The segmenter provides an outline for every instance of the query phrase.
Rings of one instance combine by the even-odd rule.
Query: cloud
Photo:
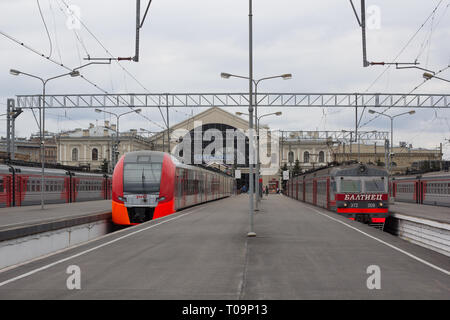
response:
[[[215,0],[168,0],[153,2],[148,16],[141,33],[140,62],[114,62],[108,66],[90,66],[82,69],[82,74],[107,92],[150,92],[154,93],[201,92],[248,92],[248,82],[240,79],[220,79],[220,72],[248,75],[248,2],[240,0],[219,1]],[[259,0],[254,2],[254,74],[256,78],[290,72],[294,75],[292,80],[284,81],[278,79],[260,83],[260,92],[408,92],[423,82],[421,70],[396,70],[392,67],[372,85],[373,81],[383,72],[384,67],[362,68],[361,34],[348,1],[323,0],[319,1]],[[411,38],[436,6],[439,1],[401,0],[373,0],[368,5],[377,5],[381,10],[381,29],[368,31],[368,54],[371,61],[392,61]],[[114,56],[134,56],[135,1],[103,0],[64,0],[80,7],[83,21],[89,29]],[[9,68],[14,68],[45,77],[51,77],[67,71],[5,38],[0,35],[0,95],[2,103],[18,94],[39,94],[42,88],[38,80],[8,75]],[[61,0],[41,1],[44,15],[52,38],[53,58],[71,67],[82,65],[88,53],[93,57],[109,57],[106,52],[86,29],[77,30],[77,35],[65,25],[67,18]],[[450,27],[449,10],[444,11],[444,3],[436,14],[432,29],[430,23],[426,24],[401,54],[398,61],[412,61],[418,57],[422,67],[439,70],[450,64]],[[5,0],[0,2],[0,29],[47,55],[50,46],[35,2],[22,0]],[[283,117],[266,118],[271,127],[287,130],[349,130],[355,127],[353,109],[298,108],[283,110]],[[435,110],[419,111],[417,115],[396,120],[396,141],[414,141],[414,146],[433,147],[450,137],[450,129],[447,124],[448,110],[441,109],[435,114]],[[86,110],[48,110],[47,128],[54,131],[86,126],[91,123],[104,121],[104,116]],[[74,93],[98,93],[102,91],[82,80],[66,78],[53,81],[47,86],[50,94]],[[448,93],[448,83],[432,80],[422,85],[414,93]],[[26,111],[20,118],[19,132],[21,136],[26,136],[37,130],[31,111]],[[143,127],[153,130],[160,128],[137,115],[120,124],[124,130]],[[171,123],[184,120],[191,111],[198,112],[205,109],[178,109],[170,111]],[[360,130],[389,130],[387,119],[377,119]],[[163,126],[161,114],[156,108],[143,113],[151,119]],[[374,117],[365,113],[362,124]],[[450,79],[450,69],[440,75]],[[123,71],[122,67],[129,71],[132,76]],[[271,110],[261,107],[261,112]],[[0,134],[4,134],[4,126],[0,130]],[[6,106],[0,103],[0,110]],[[419,127],[421,134],[416,137]]]

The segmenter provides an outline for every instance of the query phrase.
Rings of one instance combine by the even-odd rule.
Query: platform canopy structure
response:
[[[173,107],[181,108],[212,107],[247,107],[249,103],[248,93],[171,93],[139,94],[128,93],[130,94],[79,94],[45,95],[45,107],[54,109],[61,108],[65,109],[88,108],[114,108],[123,107],[150,108]],[[423,109],[450,108],[450,94],[418,94],[354,93],[258,93],[257,107],[284,107],[288,108],[303,107],[311,107],[332,108],[336,107],[349,108],[361,107],[378,108],[419,108]],[[27,109],[40,108],[43,95],[17,95],[17,107]]]

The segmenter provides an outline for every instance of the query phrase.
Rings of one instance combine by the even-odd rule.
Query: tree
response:
[[[108,173],[108,169],[109,165],[107,160],[105,159],[103,159],[101,167],[101,171],[104,173]]]
[[[294,177],[296,175],[297,175],[301,173],[300,161],[297,159],[295,162],[295,164],[292,172]]]

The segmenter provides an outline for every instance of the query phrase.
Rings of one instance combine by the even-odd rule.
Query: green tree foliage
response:
[[[105,159],[104,158],[101,166],[101,171],[104,173],[108,173],[108,161]]]

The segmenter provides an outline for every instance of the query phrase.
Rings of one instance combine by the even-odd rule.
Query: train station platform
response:
[[[3,208],[0,209],[0,241],[8,240],[59,229],[87,223],[111,218],[111,200],[100,200],[66,204],[45,204],[43,211],[40,205],[19,207]]]
[[[385,230],[403,239],[443,254],[450,257],[450,207],[445,207],[398,202],[389,206],[390,215],[385,226]]]
[[[417,204],[396,201],[395,204],[391,204],[389,208],[391,213],[400,214],[423,219],[430,220],[447,224],[450,224],[450,207],[437,206]]]
[[[381,231],[341,217],[334,213],[293,200],[282,195],[270,195],[261,202],[261,210],[254,216],[256,237],[248,238],[249,225],[248,196],[242,195],[205,204],[184,210],[169,216],[115,232],[90,242],[17,267],[0,272],[0,299],[213,299],[237,300],[258,299],[450,299],[450,261],[448,257],[413,244]],[[72,270],[79,270],[74,281]]]

